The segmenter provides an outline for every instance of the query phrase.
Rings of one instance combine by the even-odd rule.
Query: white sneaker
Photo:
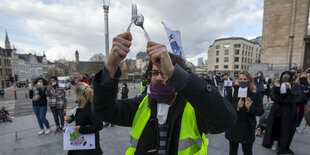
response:
[[[45,134],[47,134],[51,133],[51,129],[49,127],[45,132]]]
[[[38,133],[39,135],[44,134],[44,130],[42,128]]]
[[[278,141],[273,141],[273,145],[271,149],[274,151],[276,151],[278,148]]]

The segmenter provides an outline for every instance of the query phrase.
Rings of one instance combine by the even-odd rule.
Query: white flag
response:
[[[183,58],[183,60],[187,60],[185,58],[185,56],[182,46],[180,31],[178,30],[174,30],[170,28],[162,21],[162,23],[166,31],[166,33],[168,37],[173,53]]]

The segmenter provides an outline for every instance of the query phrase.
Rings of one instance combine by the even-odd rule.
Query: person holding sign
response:
[[[75,93],[77,98],[78,104],[78,108],[76,109],[76,113],[69,116],[65,117],[65,121],[69,123],[73,122],[75,120],[76,124],[73,128],[74,130],[79,132],[76,134],[95,134],[95,149],[90,149],[88,150],[85,146],[85,150],[70,150],[67,155],[100,155],[103,153],[100,146],[99,140],[100,140],[99,136],[99,132],[103,127],[103,123],[97,119],[92,115],[91,108],[92,101],[93,95],[93,91],[91,87],[87,84],[82,82],[80,82],[76,85],[75,89]]]
[[[261,94],[256,91],[256,87],[254,84],[252,76],[246,71],[241,71],[238,80],[239,84],[234,86],[234,90],[232,103],[237,113],[238,118],[236,124],[231,128],[225,132],[225,136],[229,141],[230,145],[229,150],[229,155],[238,155],[238,146],[241,142],[244,155],[253,155],[252,150],[253,144],[255,140],[256,116],[260,116],[264,113]]]
[[[125,155],[135,155],[156,154],[160,155],[191,154],[207,154],[208,140],[205,135],[208,133],[214,134],[223,132],[234,125],[236,118],[236,112],[228,101],[224,99],[216,89],[199,77],[190,71],[181,57],[168,52],[165,45],[150,41],[147,44],[147,52],[150,56],[150,60],[146,71],[150,84],[150,94],[143,94],[130,99],[115,100],[121,71],[118,66],[120,62],[124,60],[130,50],[132,38],[130,31],[114,37],[111,53],[103,70],[97,73],[94,82],[94,90],[93,111],[95,116],[104,121],[118,125],[132,127],[130,135],[130,146]]]

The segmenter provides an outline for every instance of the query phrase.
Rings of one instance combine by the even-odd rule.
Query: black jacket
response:
[[[123,87],[122,88],[121,99],[127,99],[128,97],[128,93],[129,91],[127,86]]]
[[[223,132],[234,124],[236,120],[236,113],[233,108],[226,99],[224,99],[216,89],[208,84],[202,79],[191,73],[185,71],[177,65],[175,67],[175,71],[167,82],[167,85],[174,87],[178,94],[176,100],[170,109],[168,115],[169,128],[167,137],[167,154],[177,154],[179,133],[180,132],[181,120],[186,101],[190,102],[195,109],[198,127],[201,133],[219,133]],[[134,98],[123,100],[115,100],[116,93],[119,80],[121,73],[119,67],[114,79],[111,78],[108,71],[105,67],[103,70],[97,73],[95,77],[94,88],[93,111],[95,116],[103,121],[122,126],[131,126],[136,112],[142,100],[146,94]],[[138,143],[136,154],[146,154],[150,150],[158,149],[159,138],[157,118],[157,101],[153,99],[150,94],[149,101],[149,107],[151,110],[151,117],[146,125]],[[158,154],[156,152],[148,154]]]
[[[238,116],[237,121],[237,123],[230,129],[225,132],[225,137],[230,141],[237,143],[253,143],[255,140],[256,117],[256,116],[260,116],[264,113],[263,104],[262,98],[260,93],[254,93],[249,90],[251,89],[248,89],[247,94],[248,98],[249,96],[253,102],[248,112],[247,107],[246,109],[245,104],[241,109],[237,110],[238,100],[239,102],[238,92],[239,86],[234,86],[234,91],[233,98],[231,102],[236,111]]]
[[[271,148],[271,147],[273,143],[273,136],[272,136],[274,131],[273,128],[274,128],[275,118],[280,118],[281,120],[281,124],[280,131],[276,132],[280,132],[280,136],[279,149],[282,151],[287,151],[288,148],[293,138],[296,129],[297,119],[297,103],[298,103],[302,100],[302,96],[300,86],[298,85],[292,85],[292,90],[288,89],[286,94],[280,94],[280,87],[274,87],[270,90],[273,92],[274,96],[274,101],[270,114],[268,118],[268,125],[264,137],[262,145],[267,148]]]
[[[32,99],[33,106],[46,106],[47,104],[46,92],[46,88],[40,89],[39,89],[34,88],[30,90],[29,91],[29,98]],[[33,97],[35,96],[34,91],[34,89],[37,91],[39,96],[40,96],[38,100],[34,100]]]
[[[70,116],[72,120],[70,123],[74,121],[76,122],[76,125],[80,125],[80,127],[79,132],[82,134],[88,134],[95,133],[95,141],[96,149],[92,150],[73,150],[68,152],[68,155],[100,155],[103,153],[101,149],[99,139],[100,141],[99,132],[103,127],[103,123],[94,117],[91,112],[91,104],[89,101],[83,109],[77,109],[76,114]]]
[[[256,91],[259,93],[261,93],[265,91],[264,88],[264,81],[265,81],[264,77],[260,77],[258,76],[254,78],[254,83],[256,87]]]

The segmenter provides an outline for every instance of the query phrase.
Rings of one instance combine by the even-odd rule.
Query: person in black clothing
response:
[[[300,73],[298,77],[296,79],[295,83],[299,85],[300,85],[302,92],[303,99],[298,103],[299,109],[297,124],[297,127],[299,127],[302,121],[303,116],[304,114],[304,110],[305,106],[310,99],[310,79],[307,73]],[[300,132],[299,130],[298,132]]]
[[[73,129],[77,131],[82,134],[90,134],[94,133],[95,135],[95,149],[87,150],[70,150],[67,155],[99,155],[103,154],[102,150],[101,149],[99,139],[100,141],[99,132],[103,127],[103,123],[94,117],[91,111],[91,107],[93,95],[93,91],[89,85],[85,83],[81,82],[76,85],[75,92],[76,96],[78,100],[78,108],[76,109],[76,113],[66,117],[65,121],[70,123],[74,121],[76,125]]]
[[[29,88],[29,98],[32,99],[32,103],[34,112],[36,116],[40,129],[41,129],[38,134],[40,135],[44,133],[48,135],[51,131],[49,123],[47,119],[46,120],[47,104],[46,91],[48,82],[43,78],[40,77],[36,79],[33,84],[35,86]],[[43,124],[45,125],[46,129],[46,131],[44,131],[44,127]]]
[[[261,95],[256,92],[256,88],[253,82],[252,76],[246,71],[242,71],[239,76],[238,81],[240,86],[234,85],[234,91],[233,98],[231,102],[237,113],[238,118],[236,124],[225,132],[225,136],[229,141],[230,145],[229,154],[232,155],[238,155],[238,146],[241,142],[244,155],[253,155],[252,150],[253,144],[255,140],[256,116],[260,116],[264,113]]]
[[[264,80],[264,93],[263,94],[267,96],[267,101],[269,104],[270,98],[270,88],[272,81],[268,74],[267,74]]]
[[[273,150],[278,150],[276,154],[294,154],[294,152],[289,148],[295,133],[297,121],[297,103],[302,99],[300,86],[294,85],[293,80],[293,75],[290,71],[286,71],[281,74],[280,83],[276,82],[275,81],[274,86],[271,90],[274,102],[268,119],[268,123],[267,127],[262,144],[266,148],[270,148]]]
[[[121,93],[121,99],[127,99],[128,98],[128,94],[129,90],[127,86],[127,83],[123,83],[122,86],[120,93]]]
[[[255,74],[254,83],[255,84],[257,93],[261,93],[261,96],[263,99],[264,95],[264,90],[265,92],[264,87],[264,81],[265,81],[263,73],[260,71]]]
[[[119,100],[115,100],[116,91],[121,73],[118,65],[126,56],[130,48],[132,37],[130,31],[117,36],[113,40],[113,46],[107,62],[103,70],[97,73],[95,77],[94,88],[94,100],[92,109],[96,118],[118,125],[132,127],[130,147],[127,151],[132,154],[142,155],[147,154],[169,154],[173,155],[183,151],[190,151],[189,155],[199,151],[206,151],[206,143],[205,133],[210,133],[214,134],[223,132],[234,124],[236,120],[236,113],[230,103],[222,97],[220,93],[202,79],[190,72],[181,57],[175,55],[168,52],[165,46],[151,41],[147,42],[147,51],[150,56],[150,61],[146,72],[150,75],[150,86],[151,94],[145,94],[129,99]],[[192,139],[194,143],[189,143],[192,145],[182,145],[184,141],[179,140],[184,134],[184,128],[181,128],[182,124],[182,120],[190,120],[191,124],[185,127],[191,132],[186,132],[190,136],[188,140]],[[201,140],[201,145],[191,138],[193,134],[196,134],[198,140]],[[190,113],[190,117],[182,115]],[[144,125],[139,120],[144,119]],[[134,135],[139,133],[139,138]],[[194,150],[186,150],[194,147]]]

